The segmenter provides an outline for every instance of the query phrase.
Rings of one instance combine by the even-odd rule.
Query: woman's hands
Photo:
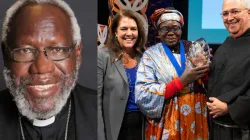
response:
[[[208,65],[203,65],[205,66],[198,66],[194,68],[191,69],[187,67],[186,68],[182,75],[181,74],[180,79],[183,85],[185,86],[203,77],[205,72],[209,71],[208,70],[209,65],[208,67]]]

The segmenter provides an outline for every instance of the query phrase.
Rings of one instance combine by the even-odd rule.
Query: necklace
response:
[[[137,66],[137,62],[136,58],[134,59],[131,58],[130,60],[128,58],[122,57],[122,63],[124,67],[125,68],[129,68],[130,70],[130,66],[127,66],[133,64],[131,65],[133,65],[132,69],[134,66]],[[131,61],[131,60],[135,62],[131,62],[131,63],[132,64],[129,64],[130,62],[128,61]]]
[[[65,140],[67,140],[68,128],[70,116],[71,110],[71,99],[70,101],[68,110],[67,119],[65,131]],[[21,132],[22,140],[25,140],[24,132],[23,129],[22,123],[21,119],[22,117],[19,113],[19,121]]]
[[[137,63],[136,66],[132,68],[125,68],[125,65],[124,67],[128,80],[129,84],[130,83],[132,82],[131,77],[129,71],[130,70],[135,69],[136,73],[138,68],[138,67]],[[131,85],[130,84],[130,86],[131,86]]]
[[[169,47],[169,49],[170,49],[172,53],[176,53],[179,54],[180,52],[180,48],[178,44],[176,47]]]

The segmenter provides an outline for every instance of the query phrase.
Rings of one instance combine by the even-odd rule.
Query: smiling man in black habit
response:
[[[76,84],[79,68],[81,61],[81,49],[82,47],[80,29],[75,16],[68,4],[61,0],[17,0],[8,10],[3,24],[2,35],[2,47],[4,62],[4,70],[3,72],[7,89],[0,93],[0,140],[52,140],[96,140],[96,92]]]
[[[212,61],[211,70],[209,77],[208,93],[210,97],[207,104],[209,109],[212,121],[212,126],[210,132],[210,138],[213,140],[249,140],[250,112],[250,0],[224,0],[221,14],[224,24],[230,35],[221,46],[217,50]]]

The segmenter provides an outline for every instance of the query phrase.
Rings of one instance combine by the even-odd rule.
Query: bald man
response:
[[[3,25],[2,34],[2,48],[4,60],[4,76],[7,89],[0,93],[0,140],[50,140],[96,140],[96,123],[97,119],[96,108],[96,92],[92,90],[76,84],[79,68],[81,61],[81,49],[82,47],[80,29],[74,14],[68,5],[63,0],[19,0],[8,9]]]
[[[210,138],[213,140],[249,140],[250,112],[250,43],[250,0],[224,0],[221,14],[224,24],[230,35],[225,41],[219,48],[216,52],[212,61],[210,77],[208,82],[209,84],[208,89],[208,93],[210,97],[207,104],[211,118],[211,123]]]

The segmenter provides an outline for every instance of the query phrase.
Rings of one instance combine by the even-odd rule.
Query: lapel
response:
[[[137,55],[136,57],[137,63],[138,66],[140,62],[140,59],[141,57]]]
[[[128,81],[126,73],[124,68],[123,63],[121,59],[117,60],[116,59],[114,63],[118,71],[128,86]],[[140,60],[141,57],[137,55],[136,60],[137,58],[137,66],[138,64],[139,66]]]
[[[128,81],[126,73],[124,68],[123,63],[121,59],[117,60],[114,62],[114,63],[116,67],[122,78],[123,78],[127,85],[128,85]]]

